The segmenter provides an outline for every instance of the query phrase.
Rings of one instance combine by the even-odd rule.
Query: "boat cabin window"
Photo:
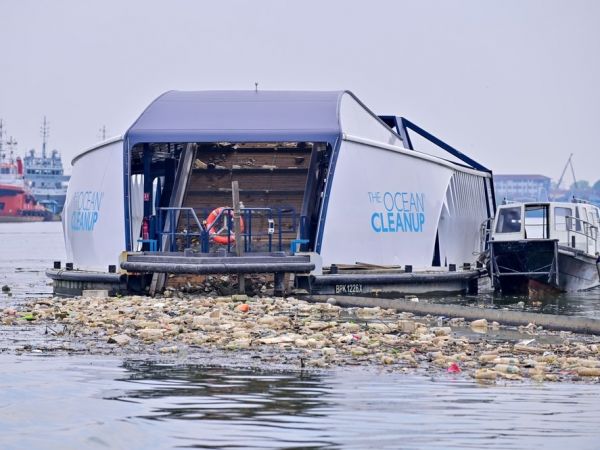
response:
[[[576,231],[581,231],[582,229],[582,225],[581,220],[578,219],[582,218],[580,216],[580,208],[578,207],[575,208],[576,214]]]
[[[587,222],[591,222],[591,217],[588,216],[588,213],[586,209],[585,208],[581,208],[581,218],[585,221]]]
[[[557,231],[568,231],[572,229],[572,221],[571,217],[572,213],[571,209],[566,207],[554,207],[554,229]]]
[[[527,205],[525,208],[525,239],[548,239],[548,205]]]
[[[499,211],[498,220],[496,228],[496,233],[511,233],[520,232],[521,228],[521,207],[512,207],[510,208],[501,208]]]
[[[593,209],[591,212],[591,216],[592,215],[594,220],[594,224],[596,227],[600,226],[600,215],[597,209]]]

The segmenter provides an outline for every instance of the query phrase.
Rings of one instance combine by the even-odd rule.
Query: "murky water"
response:
[[[53,260],[60,260],[65,262],[66,256],[62,231],[62,226],[60,222],[38,222],[34,223],[0,223],[0,284],[10,286],[13,300],[51,294],[52,288],[49,279],[45,277],[45,270],[52,266]],[[0,293],[0,303],[11,299],[4,293]]]
[[[230,448],[361,449],[482,448],[497,449],[562,448],[599,449],[600,390],[597,384],[553,384],[509,383],[484,386],[460,375],[427,376],[422,374],[405,374],[350,367],[320,374],[302,373],[257,372],[190,365],[183,359],[162,362],[85,356],[45,356],[0,354],[0,449],[101,449]],[[3,247],[0,259],[0,283],[10,285],[14,296],[0,295],[0,308],[24,298],[52,291],[42,273],[56,259],[65,260],[60,223],[0,225],[0,237]],[[597,316],[600,302],[592,293],[559,299],[561,313]],[[446,299],[461,302],[498,302],[496,298]]]
[[[428,301],[444,303],[486,307],[525,311],[548,314],[558,314],[587,317],[596,319],[600,319],[600,289],[594,289],[589,291],[554,294],[544,298],[531,299],[526,297],[503,296],[496,293],[485,293],[475,296],[466,296],[444,297],[427,299]]]
[[[570,448],[597,449],[600,390],[594,385],[539,385],[523,384],[481,387],[470,381],[449,376],[433,379],[420,376],[380,373],[358,369],[342,370],[321,375],[262,373],[132,361],[101,360],[84,358],[0,357],[0,388],[3,397],[0,403],[1,441],[3,449],[42,448],[47,449],[116,448],[255,448],[366,449],[467,448],[482,449]]]

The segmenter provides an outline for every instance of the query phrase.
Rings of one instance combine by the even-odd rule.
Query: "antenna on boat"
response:
[[[106,127],[104,124],[99,130],[99,136],[102,141],[106,140]]]
[[[14,150],[15,146],[16,148],[17,143],[12,136],[7,140],[6,144],[9,151],[10,157],[11,162],[13,160]]]
[[[49,136],[49,124],[46,119],[46,116],[44,116],[43,123],[41,127],[40,128],[40,134],[43,140],[42,151],[42,158],[46,159],[46,149],[47,139]]]
[[[7,142],[6,143],[10,150],[12,151],[14,148],[18,143],[12,136],[7,140]]]

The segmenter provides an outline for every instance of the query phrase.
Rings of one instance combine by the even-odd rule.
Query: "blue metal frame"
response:
[[[457,149],[451,146],[404,117],[396,116],[379,116],[388,126],[395,128],[402,138],[404,147],[411,150],[415,150],[407,130],[409,129],[413,131],[429,141],[462,161],[472,168],[478,170],[491,173],[491,170],[474,160]]]
[[[414,150],[414,148],[408,132],[409,129],[413,131],[437,146],[464,162],[471,168],[492,174],[491,170],[471,158],[420,127],[404,117],[396,116],[379,116],[389,127],[395,129],[401,137],[403,142],[403,146],[408,149]],[[488,207],[488,212],[490,209],[495,216],[496,208],[496,203],[493,176],[489,179],[491,195],[490,199],[488,195],[487,186],[484,179],[484,186],[486,194],[486,203]],[[493,207],[489,208],[490,204]]]
[[[395,129],[400,136],[404,147],[411,150],[414,150],[411,140],[406,128],[402,124],[402,117],[396,116],[391,116],[381,115],[383,116],[378,116],[386,125],[394,130]]]

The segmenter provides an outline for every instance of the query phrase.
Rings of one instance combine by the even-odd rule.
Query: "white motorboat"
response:
[[[490,242],[490,274],[494,287],[506,294],[523,294],[536,290],[546,288],[562,291],[575,291],[591,289],[600,286],[600,277],[598,231],[600,224],[600,209],[595,205],[574,199],[572,203],[566,202],[509,203],[500,206],[494,221]]]

